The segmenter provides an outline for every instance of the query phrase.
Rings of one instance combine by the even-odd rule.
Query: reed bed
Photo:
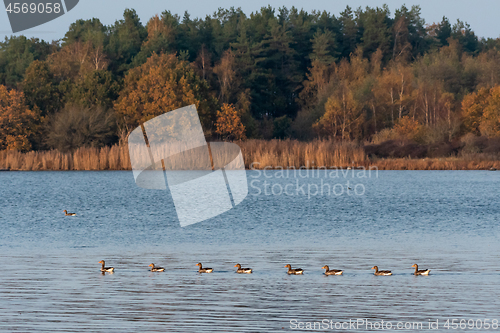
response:
[[[281,168],[298,168],[302,167],[309,168],[326,167],[328,168],[366,165],[368,161],[365,153],[363,147],[353,142],[338,142],[331,140],[316,140],[309,142],[302,142],[294,140],[273,140],[269,141],[259,140],[249,140],[245,142],[238,143],[241,147],[245,163],[246,169]]]
[[[80,148],[73,152],[63,153],[55,150],[45,151],[35,151],[24,153],[16,151],[0,151],[0,169],[18,171],[80,171],[103,170],[131,170],[130,160],[127,145],[116,145],[112,147],[96,148]]]
[[[241,149],[245,163],[245,169],[259,169],[268,168],[274,169],[285,168],[320,168],[375,167],[381,170],[481,170],[500,169],[500,160],[492,156],[468,156],[418,159],[406,158],[380,159],[370,159],[366,156],[363,146],[353,142],[337,142],[330,140],[316,140],[309,142],[302,142],[294,140],[249,140],[236,143]],[[51,170],[55,171],[102,170],[132,170],[129,154],[129,149],[127,143],[110,147],[98,148],[81,148],[73,152],[63,153],[55,150],[45,151],[35,151],[24,153],[16,151],[0,151],[0,170],[31,171],[42,171]],[[190,159],[178,158],[172,165],[181,169],[195,169],[201,164],[207,164],[192,157]],[[219,151],[216,160],[230,161],[235,155],[233,149]],[[143,154],[144,165],[148,165],[150,158],[149,154]],[[186,165],[179,164],[182,159]]]
[[[380,170],[500,170],[500,161],[490,160],[471,160],[463,158],[437,158],[415,159],[406,158],[390,159],[384,159],[371,161],[370,165],[376,166]]]

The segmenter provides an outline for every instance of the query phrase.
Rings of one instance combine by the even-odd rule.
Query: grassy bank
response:
[[[376,167],[380,170],[479,170],[500,169],[500,160],[493,155],[471,154],[460,157],[428,158],[380,158],[374,157],[368,158],[364,147],[352,142],[336,142],[329,140],[316,140],[309,142],[301,142],[293,140],[250,140],[237,143],[241,148],[247,169],[279,168],[297,168],[304,167],[308,168],[329,167]],[[81,148],[73,152],[64,153],[54,150],[23,153],[16,151],[0,151],[0,170],[31,171],[37,171],[52,170],[57,171],[80,170],[132,170],[127,145],[117,145],[112,147],[99,148]]]

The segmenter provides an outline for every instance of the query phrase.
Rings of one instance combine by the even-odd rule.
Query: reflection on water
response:
[[[366,191],[363,196],[293,195],[256,195],[256,188],[249,187],[249,196],[236,208],[216,218],[180,229],[168,192],[136,188],[130,172],[75,172],[1,173],[0,199],[0,331],[44,331],[117,330],[121,332],[156,331],[194,332],[199,331],[227,332],[246,331],[264,332],[290,330],[290,320],[307,322],[327,320],[343,321],[360,318],[372,320],[423,322],[459,318],[498,319],[500,262],[498,193],[500,174],[492,172],[380,172],[377,178],[350,179],[352,184],[364,184]],[[416,263],[433,271],[429,277],[414,277],[411,266]],[[288,276],[283,266],[289,263],[305,270],[303,276]],[[344,270],[344,276],[323,276],[323,265]],[[371,269],[374,265],[393,271],[393,276],[375,277]],[[285,186],[296,179],[269,177],[268,182]],[[253,274],[235,274],[235,263],[254,269]],[[115,273],[101,275],[99,260],[115,268]],[[197,274],[198,262],[215,269],[213,274]],[[148,270],[151,262],[166,268],[164,273],[153,273]],[[78,217],[65,218],[62,209],[78,212]],[[308,184],[319,184],[320,180],[308,178],[299,180]],[[333,185],[346,179],[328,179]]]

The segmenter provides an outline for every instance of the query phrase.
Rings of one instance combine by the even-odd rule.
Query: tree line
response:
[[[186,12],[182,18],[168,11],[153,17],[144,26],[134,10],[128,9],[112,26],[105,26],[97,19],[79,20],[71,24],[63,39],[50,42],[13,36],[0,43],[0,149],[32,150],[53,149],[68,151],[84,146],[101,147],[115,143],[141,123],[165,112],[190,104],[196,104],[206,137],[228,140],[286,138],[305,140],[322,137],[338,140],[381,141],[399,139],[428,143],[454,140],[466,134],[500,137],[500,39],[478,38],[468,24],[459,20],[453,24],[445,17],[438,23],[426,24],[418,6],[397,8],[393,15],[385,4],[383,7],[347,8],[337,15],[319,11],[264,7],[248,16],[239,9],[220,9],[212,15],[194,19]]]

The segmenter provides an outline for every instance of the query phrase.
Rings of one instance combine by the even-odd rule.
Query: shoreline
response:
[[[500,170],[500,154],[473,153],[465,154],[460,153],[452,156],[411,157],[389,156],[380,157],[372,153],[369,146],[353,142],[341,142],[330,140],[316,140],[308,142],[304,142],[293,140],[252,140],[235,142],[240,148],[246,170],[283,169],[367,169],[373,168],[382,170]],[[15,171],[83,171],[132,170],[129,154],[129,148],[126,142],[109,147],[97,148],[80,148],[71,152],[61,152],[56,150],[21,152],[13,150],[5,151],[0,151],[0,172]],[[179,169],[196,170],[200,168],[199,161],[194,158],[183,163]],[[226,160],[233,160],[234,151],[221,151],[221,157]],[[143,165],[150,165],[149,156],[145,155]]]
[[[376,161],[371,161],[365,165],[352,167],[350,166],[310,167],[302,166],[298,168],[292,167],[269,166],[261,168],[252,168],[246,167],[245,171],[260,170],[258,171],[267,170],[277,171],[280,170],[330,170],[367,171],[371,170],[386,171],[478,171],[500,171],[500,161],[477,161],[461,159],[457,159],[453,161],[448,161],[444,159],[434,158],[436,159],[384,159]],[[83,168],[77,169],[65,169],[43,168],[28,169],[23,167],[19,168],[14,168],[0,169],[0,173],[15,172],[24,172],[51,171],[55,172],[74,171],[132,171],[131,168],[112,169],[108,168],[104,169],[87,169]]]

